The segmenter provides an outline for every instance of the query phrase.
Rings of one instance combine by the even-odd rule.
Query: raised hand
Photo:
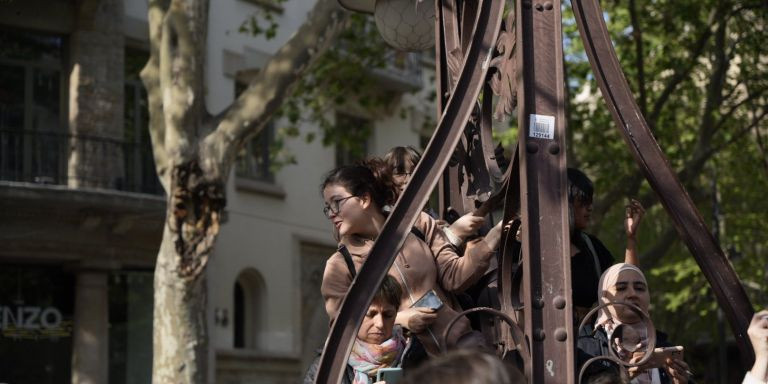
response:
[[[664,368],[668,374],[671,379],[672,383],[677,384],[684,384],[688,383],[690,373],[688,364],[683,360],[671,358],[667,358],[665,362]]]
[[[452,232],[463,241],[464,240],[471,235],[477,232],[478,229],[481,228],[485,221],[485,217],[474,216],[470,213],[464,215],[458,219],[449,227]]]
[[[624,224],[626,233],[628,238],[635,238],[637,231],[637,229],[644,216],[645,212],[643,207],[640,202],[634,199],[631,199],[629,204],[626,206],[625,215],[625,219]]]
[[[764,382],[768,381],[768,310],[763,310],[754,315],[747,331],[750,340],[755,353],[755,362],[749,373],[753,378]]]

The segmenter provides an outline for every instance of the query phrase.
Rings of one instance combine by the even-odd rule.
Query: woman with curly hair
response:
[[[360,269],[386,220],[385,206],[394,204],[397,192],[390,168],[381,159],[373,158],[358,164],[339,167],[329,172],[321,186],[322,194],[325,204],[323,211],[338,233],[351,260],[349,265],[341,250],[332,255],[326,263],[321,289],[328,315],[334,319],[353,279],[354,271]],[[492,254],[487,244],[482,245],[488,252],[471,252],[460,258],[455,252],[434,252],[428,245],[413,233],[409,232],[389,272],[403,288],[404,293],[397,313],[396,322],[416,336],[429,354],[433,355],[440,352],[439,337],[461,309],[449,292],[461,292],[479,279],[488,268]],[[446,342],[448,347],[479,344],[476,332],[472,331],[468,320],[462,317],[452,328]],[[426,294],[433,294],[444,304],[425,308],[413,305]],[[428,238],[433,235],[433,230],[425,234]]]

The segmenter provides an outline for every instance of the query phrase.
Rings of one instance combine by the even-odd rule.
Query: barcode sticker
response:
[[[530,114],[529,137],[544,139],[554,139],[555,124],[555,116],[544,115]]]

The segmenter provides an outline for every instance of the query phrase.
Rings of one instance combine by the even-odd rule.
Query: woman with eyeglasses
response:
[[[428,353],[432,355],[438,353],[440,348],[438,339],[460,308],[446,292],[460,292],[479,279],[489,266],[491,252],[472,252],[460,258],[455,252],[433,252],[427,244],[412,233],[409,233],[389,272],[402,286],[404,292],[395,322],[416,335]],[[321,186],[322,194],[325,204],[323,211],[332,222],[337,233],[343,239],[355,270],[359,270],[367,256],[386,219],[385,206],[393,205],[397,196],[396,186],[389,168],[382,159],[371,159],[359,164],[340,167],[329,172]],[[328,315],[333,320],[353,279],[353,275],[341,252],[337,252],[327,260],[321,289]],[[469,322],[466,318],[460,318],[452,328],[447,341],[447,347],[477,343],[477,334],[471,330]],[[414,305],[419,299],[432,293],[439,299],[438,304],[423,307]],[[488,242],[498,243],[499,234],[497,230],[480,248],[490,249]],[[428,238],[434,235],[434,229],[425,234]]]

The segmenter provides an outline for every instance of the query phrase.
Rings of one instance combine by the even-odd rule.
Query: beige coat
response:
[[[456,316],[460,308],[453,297],[445,292],[461,292],[477,281],[487,270],[493,253],[482,241],[467,245],[464,258],[458,256],[432,218],[423,212],[418,219],[415,227],[422,231],[427,241],[432,243],[432,249],[412,233],[408,235],[388,274],[394,277],[404,289],[399,310],[408,308],[423,295],[431,289],[435,291],[445,304],[438,312],[438,317],[429,329],[432,333],[426,331],[416,335],[430,353],[437,353],[439,349],[435,342],[440,339],[449,322]],[[331,319],[335,318],[344,297],[352,281],[352,277],[341,253],[337,251],[327,260],[321,290],[325,303],[325,308]],[[359,271],[373,244],[373,240],[349,238],[345,242],[357,271]],[[453,326],[447,341],[449,346],[454,345],[459,338],[471,330],[469,322],[466,318],[461,318]],[[395,265],[400,268],[405,279],[405,284]],[[405,286],[411,291],[410,298]]]

